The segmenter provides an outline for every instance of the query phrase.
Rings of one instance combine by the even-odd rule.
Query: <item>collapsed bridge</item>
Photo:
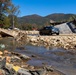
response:
[[[9,36],[14,38],[18,41],[19,40],[27,34],[23,31],[19,30],[9,30],[1,28],[0,29],[0,33],[1,37],[4,37]]]

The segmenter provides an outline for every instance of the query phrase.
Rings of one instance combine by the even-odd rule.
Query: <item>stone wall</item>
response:
[[[34,45],[40,45],[38,46],[42,45],[46,47],[58,47],[62,48],[60,47],[67,49],[76,49],[76,35],[74,34],[70,34],[68,35],[64,35],[54,36],[56,35],[52,36],[27,36],[27,38],[28,42],[32,43]]]

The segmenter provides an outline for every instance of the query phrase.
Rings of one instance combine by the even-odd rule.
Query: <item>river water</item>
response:
[[[37,46],[29,45],[31,44],[25,45],[25,44],[20,47],[16,41],[11,38],[4,38],[6,39],[2,39],[0,40],[0,44],[4,44],[5,46],[6,47],[0,50],[5,50],[6,49],[10,51],[14,51],[25,54],[31,57],[31,58],[32,59],[27,62],[28,64],[36,66],[49,65],[53,66],[54,68],[62,72],[67,75],[76,75],[76,52],[73,52],[69,50],[68,51],[62,48],[50,48],[48,49],[42,46]]]

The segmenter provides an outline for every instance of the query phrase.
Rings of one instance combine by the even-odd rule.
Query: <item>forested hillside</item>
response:
[[[74,19],[75,17],[76,19],[76,15],[74,14],[68,14],[58,13],[54,13],[56,14],[52,14],[42,17],[44,16],[35,15],[37,14],[31,15],[20,17],[18,19],[20,25],[24,27],[23,28],[26,26],[27,26],[31,27],[32,26],[33,28],[34,26],[37,27],[45,25],[49,25],[50,24],[50,20],[52,20],[57,22],[66,21],[70,21]],[[31,26],[30,26],[30,25],[31,25]]]
[[[46,18],[56,21],[64,21],[73,20],[71,19],[76,18],[76,15],[74,14],[68,14],[58,13],[60,14],[56,13],[54,14],[53,14],[45,16],[45,18]]]

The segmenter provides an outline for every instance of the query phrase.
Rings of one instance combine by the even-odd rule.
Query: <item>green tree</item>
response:
[[[10,19],[7,17],[5,17],[3,22],[4,24],[3,28],[8,28],[10,24]]]
[[[19,6],[15,6],[14,4],[13,5],[11,0],[0,0],[0,26],[6,28],[10,26],[10,22],[13,25],[14,28],[14,24],[17,24],[17,17],[16,16],[18,15],[19,11],[18,9],[19,9]],[[11,15],[11,18],[9,18],[9,16],[8,15]],[[12,19],[11,19],[12,18]],[[10,20],[9,19],[10,19]],[[11,21],[12,20],[12,21]]]
[[[23,30],[32,30],[34,26],[32,24],[28,23],[22,23],[20,26],[19,24],[19,28]]]
[[[7,24],[7,23],[5,23],[5,20],[6,20],[6,16],[8,14],[9,7],[11,6],[11,0],[0,0],[0,24],[1,26],[0,27],[4,27],[4,24]],[[6,22],[7,22],[7,21]]]
[[[5,16],[8,12],[9,8],[10,5],[11,7],[11,0],[0,0],[0,18],[2,18],[4,14]]]

